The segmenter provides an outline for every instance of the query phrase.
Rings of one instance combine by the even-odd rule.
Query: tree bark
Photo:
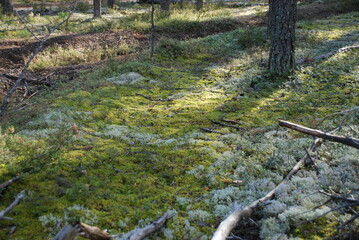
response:
[[[101,0],[93,0],[94,12],[94,18],[101,18]]]
[[[170,0],[162,0],[160,6],[161,4],[161,10],[167,13],[168,15],[170,11]]]
[[[196,10],[199,11],[204,7],[204,4],[203,0],[196,0]]]
[[[115,6],[114,5],[115,0],[108,0],[108,8],[112,8],[111,9]]]
[[[295,50],[294,46],[295,38],[296,13],[297,7],[297,0],[269,0],[269,12],[268,29],[270,36],[270,46],[269,69],[273,73],[281,75],[285,75],[293,69],[295,65],[295,55],[294,57]]]
[[[0,0],[0,3],[2,7],[2,12],[5,14],[12,14],[13,12],[13,5],[12,0]]]

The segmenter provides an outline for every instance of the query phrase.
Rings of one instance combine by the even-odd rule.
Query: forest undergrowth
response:
[[[277,77],[265,72],[268,55],[268,43],[265,28],[241,29],[185,41],[163,38],[158,44],[153,59],[148,53],[136,60],[123,64],[112,61],[105,67],[90,74],[85,73],[76,79],[38,94],[27,108],[10,111],[0,131],[0,183],[19,174],[23,177],[3,191],[0,209],[5,208],[19,192],[24,191],[27,198],[10,213],[14,220],[2,220],[0,239],[49,239],[68,221],[76,220],[108,230],[111,234],[126,233],[151,222],[167,211],[176,214],[165,227],[149,239],[209,239],[221,220],[233,211],[263,196],[276,185],[305,153],[303,149],[311,144],[312,138],[277,127],[277,119],[284,119],[315,128],[325,116],[358,106],[359,53],[357,49],[335,55],[322,61],[310,62],[312,57],[349,45],[355,44],[359,36],[359,13],[354,12],[320,20],[299,22],[297,34],[297,58],[307,58],[307,62],[297,68],[289,78]],[[289,183],[284,185],[275,198],[258,210],[252,220],[237,228],[236,235],[251,239],[324,239],[337,235],[336,227],[351,218],[353,213],[349,211],[338,211],[308,222],[335,207],[335,203],[316,208],[328,199],[317,191],[323,189],[345,194],[358,193],[358,150],[334,143],[325,142],[318,149],[318,174],[311,166],[301,170]],[[349,116],[339,134],[358,138],[358,112]],[[322,131],[331,129],[340,123],[341,117],[332,117],[319,127]],[[341,230],[358,231],[358,220]],[[17,225],[16,231],[9,237],[7,229]],[[239,129],[219,125],[215,122],[224,122]],[[118,239],[127,239],[125,234]],[[207,132],[202,129],[212,130],[216,132]]]

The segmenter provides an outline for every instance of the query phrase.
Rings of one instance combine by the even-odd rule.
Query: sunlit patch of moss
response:
[[[305,239],[316,240],[327,239],[336,235],[337,231],[336,232],[336,228],[338,224],[336,221],[332,221],[325,218],[319,218],[318,220],[314,221],[315,225],[313,227],[313,222],[309,223],[302,224],[297,226],[292,231],[294,237],[298,237],[300,239]]]

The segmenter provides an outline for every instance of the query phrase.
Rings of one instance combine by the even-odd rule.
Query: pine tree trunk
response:
[[[297,0],[269,0],[269,14],[268,29],[270,36],[270,48],[269,67],[269,71],[280,75],[284,75],[290,72],[294,68],[295,62],[295,55],[294,57],[295,50],[294,46],[295,40],[296,11]]]
[[[2,7],[2,12],[5,14],[12,14],[13,12],[13,5],[12,0],[0,0],[0,3]]]
[[[162,0],[160,6],[161,4],[161,10],[167,13],[168,14],[169,14],[170,8],[170,0]]]
[[[108,8],[112,8],[111,9],[115,6],[114,5],[115,0],[108,0]]]
[[[204,4],[203,0],[196,0],[196,10],[199,11],[204,7]]]
[[[101,0],[93,0],[94,10],[94,18],[101,18]]]

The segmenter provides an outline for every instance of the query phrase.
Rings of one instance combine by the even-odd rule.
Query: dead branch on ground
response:
[[[122,234],[111,236],[107,232],[102,230],[97,227],[91,226],[80,222],[76,222],[71,225],[67,225],[62,228],[56,235],[52,240],[74,240],[78,236],[92,240],[114,240],[116,236],[121,236]],[[165,225],[166,221],[175,215],[171,215],[167,212],[157,220],[145,227],[136,230],[127,238],[130,240],[142,240],[161,229]]]
[[[282,181],[282,182],[277,185],[273,190],[269,192],[263,197],[253,202],[249,205],[244,208],[245,209],[240,209],[235,211],[224,220],[220,224],[211,240],[226,240],[226,239],[234,228],[235,228],[239,221],[249,218],[252,215],[253,211],[263,203],[273,198],[275,194],[282,185],[287,183],[305,164],[307,160],[308,155],[307,154],[296,164]],[[308,152],[314,151],[319,143],[321,139],[316,139],[308,150]]]
[[[22,192],[18,194],[15,199],[7,208],[0,212],[0,220],[5,219],[9,220],[13,220],[12,218],[4,216],[8,213],[17,205],[19,204],[21,200],[25,197],[25,194]]]
[[[211,133],[215,133],[223,135],[227,134],[225,133],[213,130],[206,128],[200,128],[201,130],[207,132]]]
[[[139,229],[133,233],[129,239],[130,240],[142,240],[159,230],[163,227],[167,220],[173,217],[174,216],[173,214],[171,215],[167,212],[157,220],[152,223],[149,225],[143,228]]]
[[[36,84],[41,85],[52,86],[51,83],[43,81],[44,80],[48,78],[48,76],[45,77],[40,79],[39,80],[26,78],[24,76],[22,79],[23,82],[27,82]],[[19,77],[13,75],[7,74],[1,74],[5,77],[12,80],[16,80],[15,81],[19,79]]]
[[[328,133],[323,132],[319,130],[308,128],[301,125],[282,120],[277,120],[279,121],[279,125],[285,127],[295,130],[302,133],[308,134],[315,137],[321,138],[327,140],[336,142],[353,147],[359,149],[359,139],[352,138],[335,135]]]
[[[135,95],[140,96],[148,100],[153,101],[163,101],[161,102],[169,101],[173,101],[170,99],[154,98],[141,94],[138,93]]]
[[[212,123],[223,126],[233,128],[237,130],[242,130],[244,129],[236,126],[235,126],[227,124],[212,120],[210,120]]]
[[[359,48],[359,45],[355,44],[355,45],[343,47],[339,49],[328,52],[328,53],[313,57],[314,58],[307,58],[307,57],[303,59],[297,60],[296,63],[298,65],[305,63],[313,62],[316,61],[328,58],[336,54],[349,51],[350,50]]]
[[[8,186],[19,179],[21,176],[20,174],[19,176],[17,176],[11,179],[6,181],[1,184],[0,185],[0,191]]]

